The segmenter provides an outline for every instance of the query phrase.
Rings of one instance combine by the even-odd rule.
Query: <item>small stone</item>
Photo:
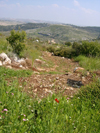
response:
[[[73,90],[73,88],[71,87],[69,87],[65,89],[69,90]]]
[[[91,75],[89,74],[91,73],[87,72],[87,76]]]
[[[44,93],[48,92],[52,94],[54,93],[50,90],[46,89],[45,90],[46,92]]]
[[[52,88],[54,86],[54,82],[51,86]]]
[[[81,76],[78,72],[77,76],[80,77]]]
[[[83,82],[86,81],[85,77],[82,77],[82,80]]]
[[[0,66],[2,66],[3,65],[1,60],[0,62]]]
[[[59,80],[59,77],[56,77],[56,80]]]
[[[38,72],[34,71],[34,74],[41,74]]]
[[[23,66],[21,65],[18,67],[23,68]]]
[[[36,92],[37,91],[37,87],[34,91]]]
[[[41,64],[44,63],[46,62],[39,59],[35,59],[36,62]]]
[[[21,88],[22,88],[22,86],[18,86]]]
[[[41,72],[47,71],[45,70],[47,69],[38,68],[36,69]]]
[[[70,98],[73,98],[73,96],[70,96]]]
[[[81,67],[75,67],[74,71],[72,72],[76,72],[76,73],[81,71],[85,69]]]
[[[12,66],[6,66],[7,68],[12,69]]]
[[[68,88],[65,89],[68,90],[69,90],[69,86]]]
[[[70,90],[73,90],[72,86],[71,88],[70,86]]]
[[[70,72],[68,72],[68,74],[69,76],[74,75]]]

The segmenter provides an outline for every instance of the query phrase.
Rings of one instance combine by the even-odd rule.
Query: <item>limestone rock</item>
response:
[[[17,62],[24,67],[26,67],[26,62],[24,58],[22,58],[17,61]]]
[[[11,64],[11,60],[10,59],[5,53],[1,53],[0,56],[0,61],[2,61],[2,64],[5,65],[10,65]]]
[[[86,78],[84,77],[82,77],[82,81],[85,82],[86,80]]]
[[[56,80],[59,80],[59,77],[56,77]]]
[[[39,59],[35,59],[36,62],[40,64],[42,64],[46,62]]]
[[[85,69],[81,67],[75,67],[74,71],[73,72],[77,73]]]
[[[2,66],[3,65],[1,60],[0,62],[0,66]]]
[[[37,70],[41,72],[45,72],[46,70],[41,68],[37,68]]]
[[[8,67],[6,68],[12,69],[12,66],[9,65],[5,67]]]

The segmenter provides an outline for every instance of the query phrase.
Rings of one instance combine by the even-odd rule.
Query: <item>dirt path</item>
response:
[[[45,52],[43,52],[43,53],[39,60],[37,60],[34,62],[34,66],[39,69],[41,70],[41,72],[36,74],[35,72],[32,76],[25,78],[19,78],[20,86],[24,85],[24,91],[29,95],[34,98],[37,97],[41,99],[49,95],[51,95],[54,93],[59,93],[63,95],[72,96],[78,91],[81,85],[79,86],[75,84],[74,83],[70,84],[70,80],[71,82],[75,81],[73,80],[78,81],[85,85],[86,84],[91,81],[91,77],[90,75],[86,76],[88,75],[83,76],[82,73],[75,73],[73,72],[74,68],[79,66],[78,63],[72,61],[72,60],[56,56],[52,56],[51,53]]]

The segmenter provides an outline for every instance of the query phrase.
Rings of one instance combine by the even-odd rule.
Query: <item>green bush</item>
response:
[[[50,46],[46,48],[48,49],[47,50],[50,52],[55,52],[55,47],[51,46]]]
[[[13,53],[14,51],[19,57],[21,53],[25,48],[25,44],[24,41],[26,37],[26,35],[25,31],[18,32],[20,31],[15,32],[15,30],[14,29],[13,31],[12,29],[11,34],[8,38],[7,36],[7,41],[9,42],[13,49]]]
[[[100,44],[97,42],[91,42],[83,41],[82,43],[74,42],[72,46],[72,47],[61,46],[60,48],[56,48],[52,46],[47,47],[47,49],[49,52],[53,52],[54,54],[54,55],[58,56],[71,58],[76,56],[83,55],[90,57],[95,57],[100,56]]]
[[[80,50],[81,46],[78,42],[74,42],[72,46],[73,49],[72,54],[73,56],[77,56],[80,55]]]
[[[76,56],[81,55],[79,54],[87,56],[91,56],[95,57],[96,56],[100,56],[100,44],[97,42],[91,42],[83,41],[82,44],[75,42],[74,42],[72,47],[73,49],[73,55]]]
[[[71,42],[65,42],[66,47],[67,46],[71,46],[72,45]]]
[[[64,47],[56,48],[52,46],[48,47],[47,46],[47,50],[50,52],[53,52],[55,56],[58,56],[70,58],[72,57],[72,53],[73,49],[70,47]]]
[[[72,54],[71,56],[72,50],[72,48],[67,48],[69,47],[65,48],[62,48],[55,50],[54,54],[58,56],[64,57],[71,58]]]
[[[81,54],[88,56],[100,56],[100,44],[97,43],[99,42],[82,42],[81,49]]]

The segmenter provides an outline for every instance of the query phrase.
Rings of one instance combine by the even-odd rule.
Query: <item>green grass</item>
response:
[[[4,67],[0,67],[0,78],[4,78],[3,77],[7,78],[18,77],[16,78],[23,77],[27,77],[31,75],[32,75],[33,71],[29,70],[16,70],[8,69]]]
[[[74,59],[74,60],[79,62],[79,65],[87,70],[91,71],[98,70],[100,69],[100,58],[98,57],[92,58],[94,57],[88,57],[80,55],[79,56]]]
[[[7,42],[5,37],[3,36],[1,36],[0,39],[0,53],[5,52],[9,51],[7,50],[9,49],[10,51],[11,48],[9,44]]]
[[[40,72],[40,74],[64,74],[62,72],[54,71],[51,71],[47,72]]]
[[[49,97],[42,100],[33,99],[26,95],[24,91],[24,84],[21,89],[20,87],[17,79],[12,81],[9,85],[6,79],[8,77],[18,76],[19,77],[23,75],[23,77],[28,76],[30,75],[25,72],[26,71],[19,71],[20,74],[16,74],[19,72],[17,71],[11,70],[2,68],[2,71],[0,71],[1,76],[0,77],[0,133],[95,133],[99,133],[100,131],[100,82],[99,80],[96,82],[89,85],[85,87],[81,88],[80,92],[72,98],[67,96],[65,97],[60,96],[62,95],[52,95],[52,97],[49,96]],[[55,102],[56,97],[59,101],[59,103]],[[6,71],[6,75],[4,75],[5,73]]]
[[[54,95],[48,97],[41,100],[37,97],[38,98],[33,99],[27,95],[24,91],[24,86],[26,82],[22,84],[22,86],[19,85],[18,78],[20,78],[29,77],[32,73],[32,71],[27,70],[20,70],[14,71],[16,70],[9,69],[2,67],[0,67],[0,133],[100,133],[100,79],[98,79],[92,83],[86,86],[81,88],[78,94],[73,97],[67,97],[69,96],[64,97],[60,94],[52,94]],[[100,68],[99,64],[99,58],[90,58],[83,56],[79,56],[74,60],[79,61],[80,65],[86,69],[92,70],[96,70]],[[36,49],[33,43],[28,43],[27,46],[28,47],[27,51],[24,51],[23,55],[29,57],[34,61],[34,59],[41,55],[41,52]],[[7,42],[6,42],[5,38],[0,39],[0,50],[6,52],[7,50]],[[57,74],[56,71],[54,72],[48,72],[51,74]],[[49,62],[47,63],[52,66],[52,62],[47,61]],[[56,97],[60,101],[58,102],[55,101]],[[5,46],[3,50],[2,43],[4,47]]]

